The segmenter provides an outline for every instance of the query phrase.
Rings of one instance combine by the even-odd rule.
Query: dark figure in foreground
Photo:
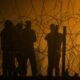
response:
[[[36,61],[34,47],[34,42],[36,41],[36,37],[35,33],[31,28],[32,24],[31,21],[27,20],[29,21],[26,21],[25,28],[23,32],[25,33],[23,35],[24,39],[23,37],[24,42],[23,40],[24,44],[24,72],[26,75],[26,71],[27,63],[28,59],[29,59],[31,66],[32,72],[32,76],[36,76],[37,70]]]
[[[45,39],[47,40],[48,46],[48,76],[52,76],[53,68],[54,66],[55,70],[55,75],[58,76],[59,76],[59,67],[60,55],[61,49],[60,51],[61,47],[62,39],[62,34],[58,32],[58,24],[57,26],[54,24],[52,24],[50,25],[51,33],[48,34]]]
[[[15,37],[16,37],[15,44],[16,45],[15,48],[16,48],[15,51],[15,56],[18,62],[18,65],[16,69],[15,70],[15,75],[18,76],[18,75],[21,76],[23,75],[23,58],[24,60],[23,53],[23,25],[20,21],[19,24],[18,22],[16,26],[16,30],[15,34],[16,32]]]
[[[15,54],[14,56],[14,31],[13,24],[10,20],[6,20],[4,24],[4,28],[2,32],[1,33],[1,47],[3,51],[3,55],[2,60],[3,58],[2,62],[3,61],[2,65],[3,73],[4,76],[10,76],[14,75],[15,64],[14,66],[15,63],[14,58]]]

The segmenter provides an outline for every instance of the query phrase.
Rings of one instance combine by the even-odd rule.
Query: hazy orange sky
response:
[[[46,10],[46,12],[48,15],[52,15],[52,17],[55,13],[57,16],[60,14],[60,7],[62,3],[62,12],[64,16],[65,14],[64,13],[68,12],[69,13],[73,13],[74,12],[75,13],[80,12],[80,4],[79,6],[80,1],[78,0],[0,0],[0,19],[7,18],[15,18],[13,19],[23,16],[28,16],[28,14],[31,15],[36,15],[36,16],[41,14],[41,10],[44,2],[44,5],[43,10],[44,8],[43,14]]]

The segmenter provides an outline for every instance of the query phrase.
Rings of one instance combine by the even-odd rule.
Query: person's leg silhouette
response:
[[[37,74],[37,66],[36,62],[35,53],[31,53],[31,55],[29,55],[29,58],[31,66],[32,72],[32,76],[36,76]]]

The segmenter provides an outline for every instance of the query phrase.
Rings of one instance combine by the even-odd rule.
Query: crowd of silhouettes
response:
[[[16,24],[16,28],[11,20],[10,20],[6,20],[4,24],[4,28],[1,33],[1,47],[3,51],[3,55],[2,59],[3,63],[2,62],[3,74],[5,76],[26,76],[27,70],[27,62],[29,58],[31,66],[32,72],[32,76],[37,76],[37,70],[36,57],[34,47],[34,42],[37,41],[36,35],[34,31],[31,29],[32,25],[32,22],[29,20],[28,19],[25,23],[25,27],[23,30],[23,24],[24,23],[20,22]],[[62,34],[58,32],[59,25],[51,24],[50,27],[51,31],[45,38],[46,42],[47,40],[48,46],[48,76],[52,76],[53,68],[53,67],[55,68],[55,72],[56,76],[59,76],[59,65],[61,48],[62,38],[63,35]],[[18,62],[18,66],[15,66],[15,58],[16,58]]]

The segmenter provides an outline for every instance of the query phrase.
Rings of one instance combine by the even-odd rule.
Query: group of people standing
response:
[[[8,20],[6,20],[4,24],[4,28],[1,33],[1,47],[3,51],[3,55],[2,59],[3,63],[2,62],[3,74],[5,76],[26,76],[27,68],[27,62],[28,58],[30,61],[32,72],[32,76],[37,76],[37,69],[36,58],[34,48],[34,42],[38,41],[37,40],[35,32],[31,29],[32,25],[32,22],[29,20],[28,19],[25,23],[25,27],[23,30],[23,23],[19,22],[19,24],[18,22],[15,28],[14,25],[12,21]],[[48,76],[52,76],[53,68],[53,67],[55,68],[55,72],[56,76],[59,76],[59,67],[60,53],[62,40],[63,38],[62,39],[63,35],[62,34],[58,32],[58,27],[60,26],[53,24],[51,24],[50,27],[51,31],[45,38],[46,42],[47,40],[48,46]],[[16,68],[15,63],[15,58],[16,58],[18,62],[18,66]]]

